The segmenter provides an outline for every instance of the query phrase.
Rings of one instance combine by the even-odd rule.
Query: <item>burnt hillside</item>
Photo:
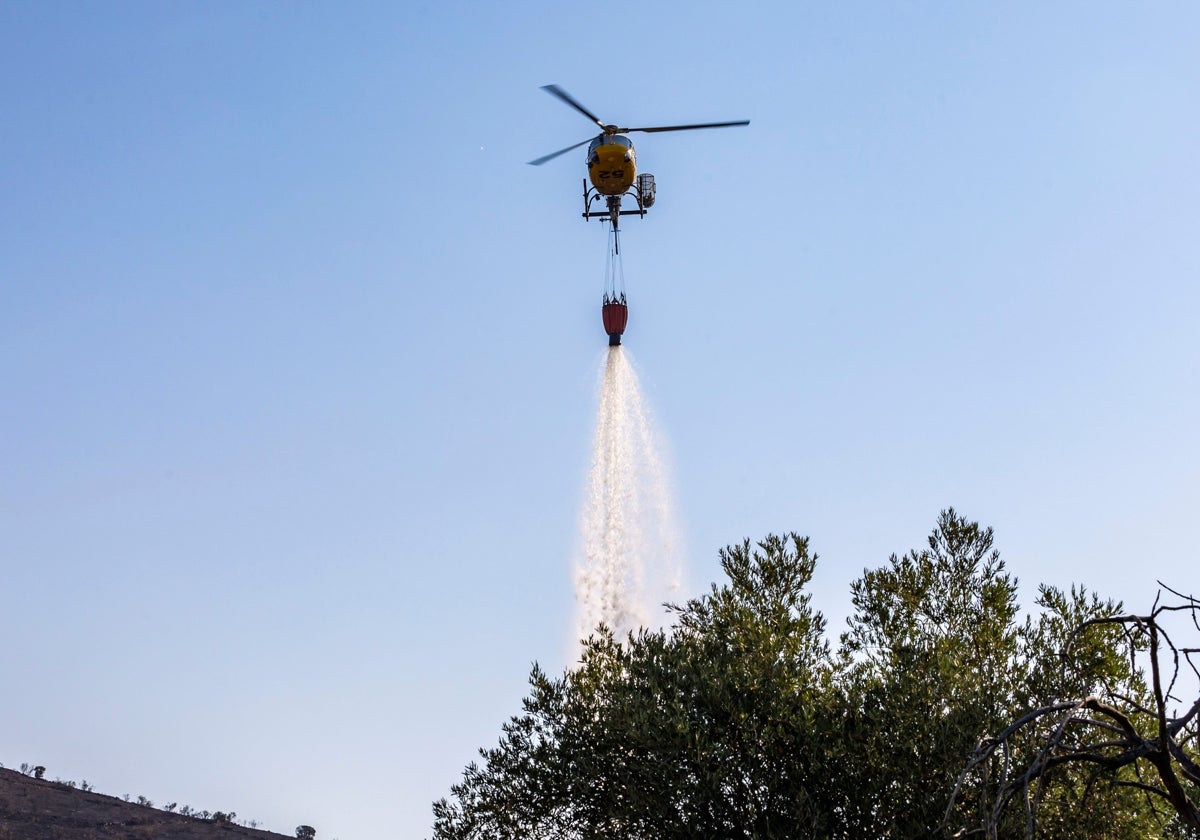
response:
[[[225,822],[173,813],[98,793],[74,788],[62,782],[36,779],[13,770],[0,769],[0,840],[244,840],[295,840],[290,836]]]

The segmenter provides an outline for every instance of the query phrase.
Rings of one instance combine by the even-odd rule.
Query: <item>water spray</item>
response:
[[[637,377],[622,347],[614,345],[607,349],[590,468],[581,515],[582,554],[576,567],[577,638],[585,638],[602,622],[620,636],[650,623],[663,602],[675,597],[681,584],[680,546],[665,463]]]

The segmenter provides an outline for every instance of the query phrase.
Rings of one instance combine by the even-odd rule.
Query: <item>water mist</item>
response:
[[[581,515],[582,556],[578,560],[575,577],[577,608],[576,638],[586,638],[602,622],[621,636],[641,626],[651,626],[655,617],[663,615],[661,603],[676,598],[681,582],[680,546],[665,464],[635,372],[621,346],[608,348],[603,375],[590,469]]]

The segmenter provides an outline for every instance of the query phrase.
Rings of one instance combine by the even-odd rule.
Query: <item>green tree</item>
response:
[[[994,548],[992,532],[948,509],[940,517],[927,545],[867,571],[851,588],[854,613],[835,653],[831,653],[823,617],[812,607],[807,589],[816,565],[807,540],[794,534],[728,547],[720,557],[725,580],[700,597],[669,607],[674,624],[668,631],[641,631],[621,640],[603,626],[585,642],[579,666],[552,678],[535,665],[521,713],[504,725],[499,743],[469,765],[449,796],[433,805],[437,840],[505,840],[512,838],[916,838],[959,832],[964,836],[1017,837],[1026,829],[1022,815],[994,804],[1004,768],[1038,754],[1041,729],[1019,727],[987,754],[978,752],[1024,714],[1101,686],[1141,698],[1144,687],[1130,661],[1128,635],[1105,621],[1121,607],[1078,590],[1041,589],[1037,616],[1018,622],[1017,585]],[[1172,830],[1137,787],[1065,767],[1040,775],[1041,838],[1144,838]],[[1096,632],[1076,638],[1072,629],[1089,620]]]
[[[1140,684],[1116,633],[1106,632],[1066,651],[1064,640],[1079,622],[1115,614],[1121,606],[1075,588],[1068,596],[1051,587],[1041,587],[1037,615],[1018,623],[1017,584],[994,547],[994,533],[950,510],[942,513],[925,549],[890,559],[886,567],[868,571],[851,586],[855,613],[842,640],[839,685],[845,696],[847,748],[843,768],[844,789],[854,792],[843,805],[845,837],[913,838],[939,835],[944,825],[968,826],[989,808],[983,802],[1000,766],[963,777],[964,758],[1030,708],[1099,685],[1117,685],[1136,693]],[[1042,790],[1047,816],[1039,836],[1046,838],[1142,838],[1160,833],[1164,822],[1139,804],[1129,790],[1107,788],[1079,772],[1058,773]],[[1000,837],[1022,830],[1023,815],[1010,812],[991,819]],[[1012,742],[1012,749],[1036,749],[1036,744]]]
[[[842,639],[839,681],[846,707],[843,773],[851,794],[843,804],[847,837],[912,838],[932,835],[940,825],[963,760],[986,732],[993,731],[1009,710],[1019,670],[1012,667],[1018,653],[1016,585],[993,546],[993,533],[946,510],[940,517],[926,549],[892,557],[884,568],[869,570],[851,586],[855,612]]]
[[[498,747],[482,751],[483,763],[470,765],[448,799],[435,804],[435,835],[440,838],[593,837],[800,836],[801,826],[816,837],[823,809],[817,803],[822,788],[819,728],[831,670],[822,617],[811,610],[805,588],[815,567],[805,538],[769,537],[752,550],[749,541],[722,551],[721,560],[729,582],[682,606],[671,607],[676,619],[673,633],[643,631],[621,642],[603,627],[586,642],[579,667],[552,681],[535,666],[523,714],[508,721]]]
[[[991,737],[983,739],[962,772],[962,779],[982,779],[979,815],[955,836],[1094,837],[1200,837],[1200,755],[1197,750],[1199,698],[1178,707],[1181,670],[1200,677],[1193,659],[1200,650],[1176,645],[1168,628],[1171,618],[1190,618],[1190,630],[1200,627],[1200,601],[1172,592],[1181,602],[1156,605],[1148,615],[1123,614],[1120,605],[1088,598],[1083,590],[1072,590],[1070,596],[1044,587],[1038,602],[1047,609],[1031,638],[1060,653],[1056,662],[1045,656],[1029,682],[1036,688],[1025,701],[1023,714],[1015,715]]]

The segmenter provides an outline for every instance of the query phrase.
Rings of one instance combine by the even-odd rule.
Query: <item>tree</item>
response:
[[[468,766],[449,796],[433,805],[437,840],[632,838],[915,838],[970,824],[997,776],[987,766],[963,775],[962,766],[976,746],[1030,709],[1094,683],[1136,685],[1136,676],[1112,632],[1101,632],[1060,655],[1072,622],[1120,615],[1119,604],[1043,587],[1037,617],[1018,622],[1017,585],[995,550],[993,532],[948,510],[941,514],[925,548],[890,558],[882,568],[868,569],[852,587],[853,613],[835,654],[826,640],[824,618],[811,605],[808,590],[817,559],[805,538],[792,534],[729,547],[720,553],[725,581],[700,597],[669,607],[673,622],[669,631],[640,631],[620,640],[603,627],[585,642],[579,665],[554,679],[534,665],[522,712],[503,726],[500,742]],[[1107,791],[1101,804],[1090,798],[1097,789],[1084,775],[1057,773],[1043,803],[1045,838],[1142,838],[1163,832],[1164,820],[1120,788]],[[1000,837],[1021,828],[1010,814],[996,820]]]
[[[586,642],[579,667],[554,680],[534,666],[523,714],[508,721],[498,747],[482,751],[483,764],[470,764],[449,800],[435,803],[435,836],[441,838],[594,837],[796,836],[797,825],[817,825],[816,788],[825,783],[812,769],[820,763],[819,740],[813,736],[831,666],[822,617],[811,610],[805,588],[815,567],[805,538],[767,537],[753,550],[748,541],[720,553],[729,582],[701,598],[670,608],[676,619],[674,633],[643,631],[621,643],[604,627]]]
[[[1064,817],[1062,805],[1054,795],[1066,785],[1080,792],[1067,804],[1073,816],[1094,814],[1096,802],[1122,801],[1127,808],[1093,827],[1107,835],[1138,811],[1160,826],[1164,836],[1200,836],[1200,758],[1197,747],[1200,698],[1177,707],[1181,676],[1200,679],[1195,657],[1200,649],[1176,646],[1170,620],[1185,617],[1200,631],[1200,601],[1165,587],[1177,600],[1166,605],[1157,600],[1148,615],[1120,614],[1113,610],[1084,612],[1077,605],[1059,604],[1059,616],[1075,619],[1073,631],[1063,637],[1058,625],[1064,686],[1074,690],[1062,693],[1043,692],[1034,707],[981,741],[960,775],[960,790],[970,779],[982,779],[980,815],[972,828],[961,828],[955,836],[996,838],[1005,819],[1011,824],[1015,810],[1025,837],[1043,836]],[[1123,652],[1129,666],[1115,669],[1108,660]]]
[[[300,840],[312,840],[316,835],[316,830],[311,826],[305,825],[301,825],[296,828],[295,836]]]
[[[842,665],[839,677],[846,707],[844,772],[853,795],[844,802],[845,830],[850,837],[909,838],[931,835],[940,824],[963,757],[1007,713],[1021,669],[1013,667],[1018,655],[1016,584],[993,545],[993,531],[961,518],[952,509],[942,513],[925,549],[891,557],[886,567],[867,571],[851,588],[855,611],[841,640]]]

